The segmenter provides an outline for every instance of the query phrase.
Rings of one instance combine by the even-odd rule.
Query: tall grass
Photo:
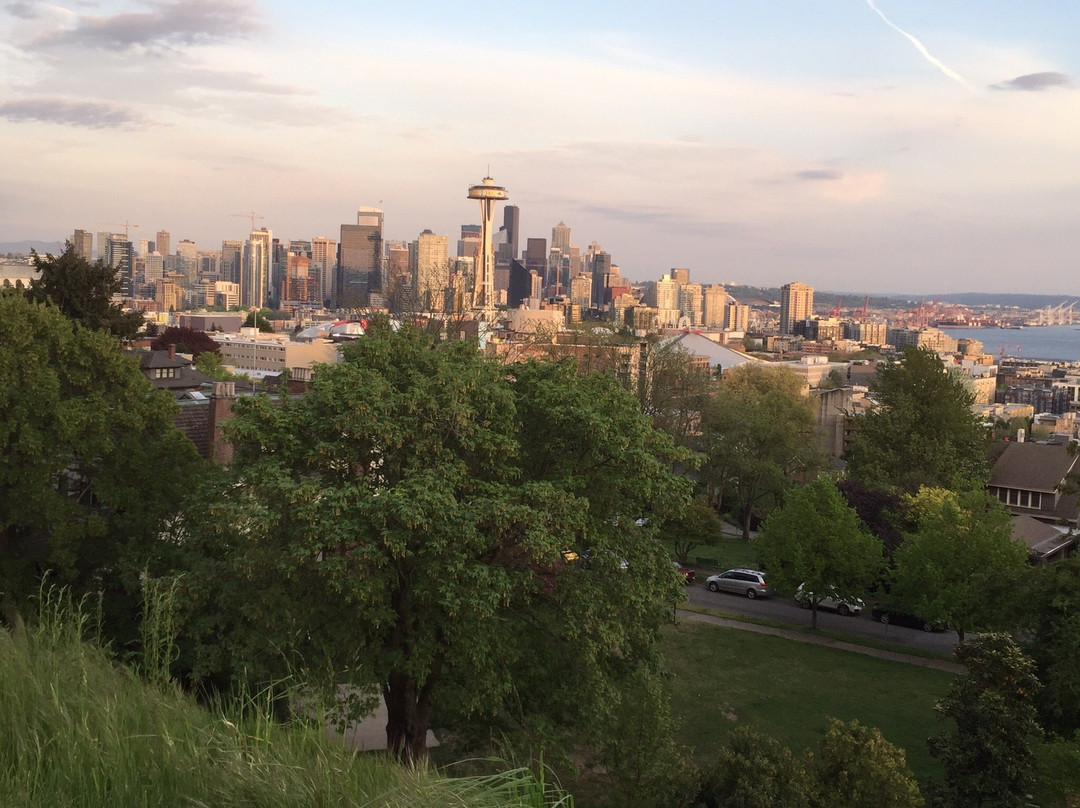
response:
[[[0,631],[0,805],[10,808],[183,806],[187,808],[235,806],[335,806],[424,808],[438,806],[476,806],[480,808],[538,808],[573,805],[525,769],[485,778],[445,778],[425,767],[404,768],[383,757],[350,753],[314,722],[281,725],[272,719],[268,704],[255,697],[246,704],[220,705],[213,711],[201,708],[163,678],[171,654],[167,642],[146,668],[153,684],[115,662],[104,648],[85,640],[86,619],[81,610],[53,592],[45,595],[35,625]]]

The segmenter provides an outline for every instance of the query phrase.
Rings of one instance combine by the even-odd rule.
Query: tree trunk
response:
[[[743,517],[743,537],[744,541],[749,541],[750,537],[750,527],[753,511],[753,502],[755,501],[757,484],[756,482],[752,483],[747,496],[744,501],[744,505],[745,509]]]
[[[811,614],[812,618],[811,623],[811,627],[813,631],[816,631],[817,626],[818,604],[817,599],[811,599]]]
[[[383,694],[387,709],[388,718],[386,726],[387,749],[401,761],[411,763],[421,760],[426,754],[426,740],[434,698],[435,682],[438,674],[433,673],[421,687],[412,676],[399,672],[393,672],[383,687]]]

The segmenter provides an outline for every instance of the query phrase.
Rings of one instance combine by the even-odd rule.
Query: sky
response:
[[[385,210],[385,238],[411,240],[425,228],[456,238],[462,224],[479,222],[479,208],[466,191],[489,173],[520,209],[522,237],[547,237],[561,219],[583,249],[595,240],[631,280],[655,279],[672,267],[690,267],[692,280],[771,286],[798,280],[821,290],[916,294],[974,291],[1080,294],[1080,8],[1076,0],[1034,0],[1030,3],[958,0],[687,0],[673,3],[605,2],[340,3],[323,0],[174,0],[142,2],[0,0],[0,241],[63,240],[75,229],[129,231],[134,241],[163,229],[209,250],[249,232],[252,212],[282,240],[332,236],[365,205]]]

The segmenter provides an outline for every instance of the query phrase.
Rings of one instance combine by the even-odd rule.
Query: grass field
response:
[[[816,746],[829,716],[878,728],[889,741],[906,750],[908,762],[921,782],[941,773],[938,763],[927,754],[926,739],[940,731],[932,707],[946,692],[953,675],[916,666],[882,660],[868,656],[684,619],[664,632],[663,646],[672,678],[672,710],[682,723],[680,741],[690,747],[699,761],[708,761],[737,725],[749,723],[798,752]]]

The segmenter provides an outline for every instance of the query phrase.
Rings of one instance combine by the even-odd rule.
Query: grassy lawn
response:
[[[704,571],[710,574],[717,570],[721,571],[733,568],[757,568],[754,553],[748,542],[739,537],[724,536],[715,543],[706,545],[699,545],[689,552],[688,565]],[[698,565],[695,560],[698,556],[716,561],[715,571],[711,566]],[[675,557],[672,542],[667,542],[671,559]],[[703,580],[705,576],[701,576],[698,580]]]
[[[682,723],[680,741],[693,749],[699,761],[707,761],[739,723],[749,723],[796,751],[816,746],[829,716],[878,728],[888,740],[906,750],[908,762],[921,782],[942,772],[939,765],[927,754],[926,739],[939,731],[932,706],[948,689],[952,674],[754,633],[684,620],[665,631],[663,645],[672,679],[672,711]]]

